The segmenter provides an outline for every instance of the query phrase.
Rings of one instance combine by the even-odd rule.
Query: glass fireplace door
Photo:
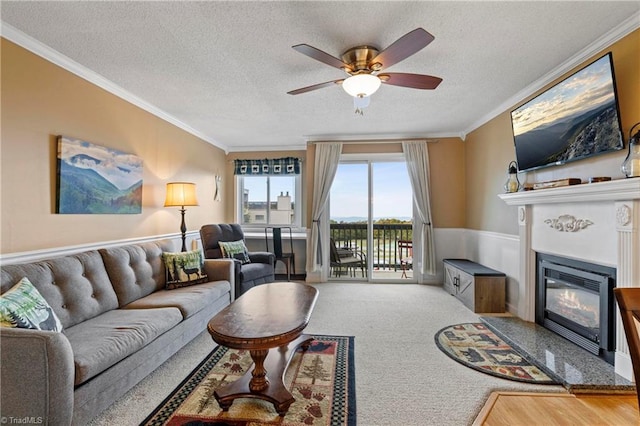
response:
[[[598,335],[600,326],[600,298],[599,294],[588,290],[586,288],[552,279],[546,277],[546,304],[545,308],[548,312],[559,316],[590,330],[594,334]]]

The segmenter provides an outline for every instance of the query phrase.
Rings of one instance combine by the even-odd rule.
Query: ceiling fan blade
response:
[[[422,28],[418,28],[401,37],[371,60],[369,64],[369,68],[380,70],[391,66],[409,57],[425,47],[434,40],[435,37]],[[382,65],[378,68],[376,67],[372,68],[372,64],[380,63]]]
[[[312,46],[305,44],[300,44],[298,45],[292,46],[293,49],[311,58],[336,68],[340,69],[344,69],[351,70],[350,66],[339,59],[335,57]]]
[[[434,89],[442,82],[442,78],[426,75],[406,73],[387,73],[378,75],[382,82],[389,85],[399,86],[418,89]]]
[[[335,80],[317,84],[314,85],[301,88],[287,92],[287,94],[294,95],[300,94],[319,89],[330,86],[336,84],[340,84],[345,80],[341,79],[338,79],[340,80]]]

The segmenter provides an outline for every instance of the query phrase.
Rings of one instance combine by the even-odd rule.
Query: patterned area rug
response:
[[[435,341],[438,347],[447,355],[464,365],[482,372],[506,379],[537,384],[560,384],[561,382],[553,373],[545,371],[534,363],[525,353],[516,347],[508,344],[500,337],[481,323],[464,323],[446,327],[435,334]]]
[[[356,426],[354,349],[354,338],[341,336],[314,336],[314,340],[307,351],[298,350],[294,355],[285,375],[285,384],[296,399],[283,419],[279,416],[271,403],[259,399],[247,398],[236,399],[227,413],[221,410],[213,394],[214,390],[221,385],[234,381],[245,373],[253,365],[248,351],[230,349],[219,346],[204,360],[142,424],[147,425],[180,425],[199,426],[228,425],[241,426],[273,424],[288,426],[307,425]]]

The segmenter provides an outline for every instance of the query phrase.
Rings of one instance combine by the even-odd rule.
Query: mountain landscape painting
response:
[[[57,177],[57,194],[56,213],[65,214],[141,214],[142,194],[142,160],[137,156],[65,136],[58,136]]]

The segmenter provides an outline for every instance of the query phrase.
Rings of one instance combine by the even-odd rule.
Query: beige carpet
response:
[[[438,349],[433,341],[435,333],[448,325],[465,322],[478,322],[478,317],[440,287],[408,284],[323,283],[315,285],[321,292],[309,325],[305,331],[310,334],[349,335],[355,336],[357,423],[364,426],[387,425],[462,425],[471,424],[492,390],[517,391],[565,392],[561,386],[537,385],[515,382],[490,376],[463,366],[452,360]],[[94,420],[91,425],[138,425],[213,348],[214,344],[206,331]]]

